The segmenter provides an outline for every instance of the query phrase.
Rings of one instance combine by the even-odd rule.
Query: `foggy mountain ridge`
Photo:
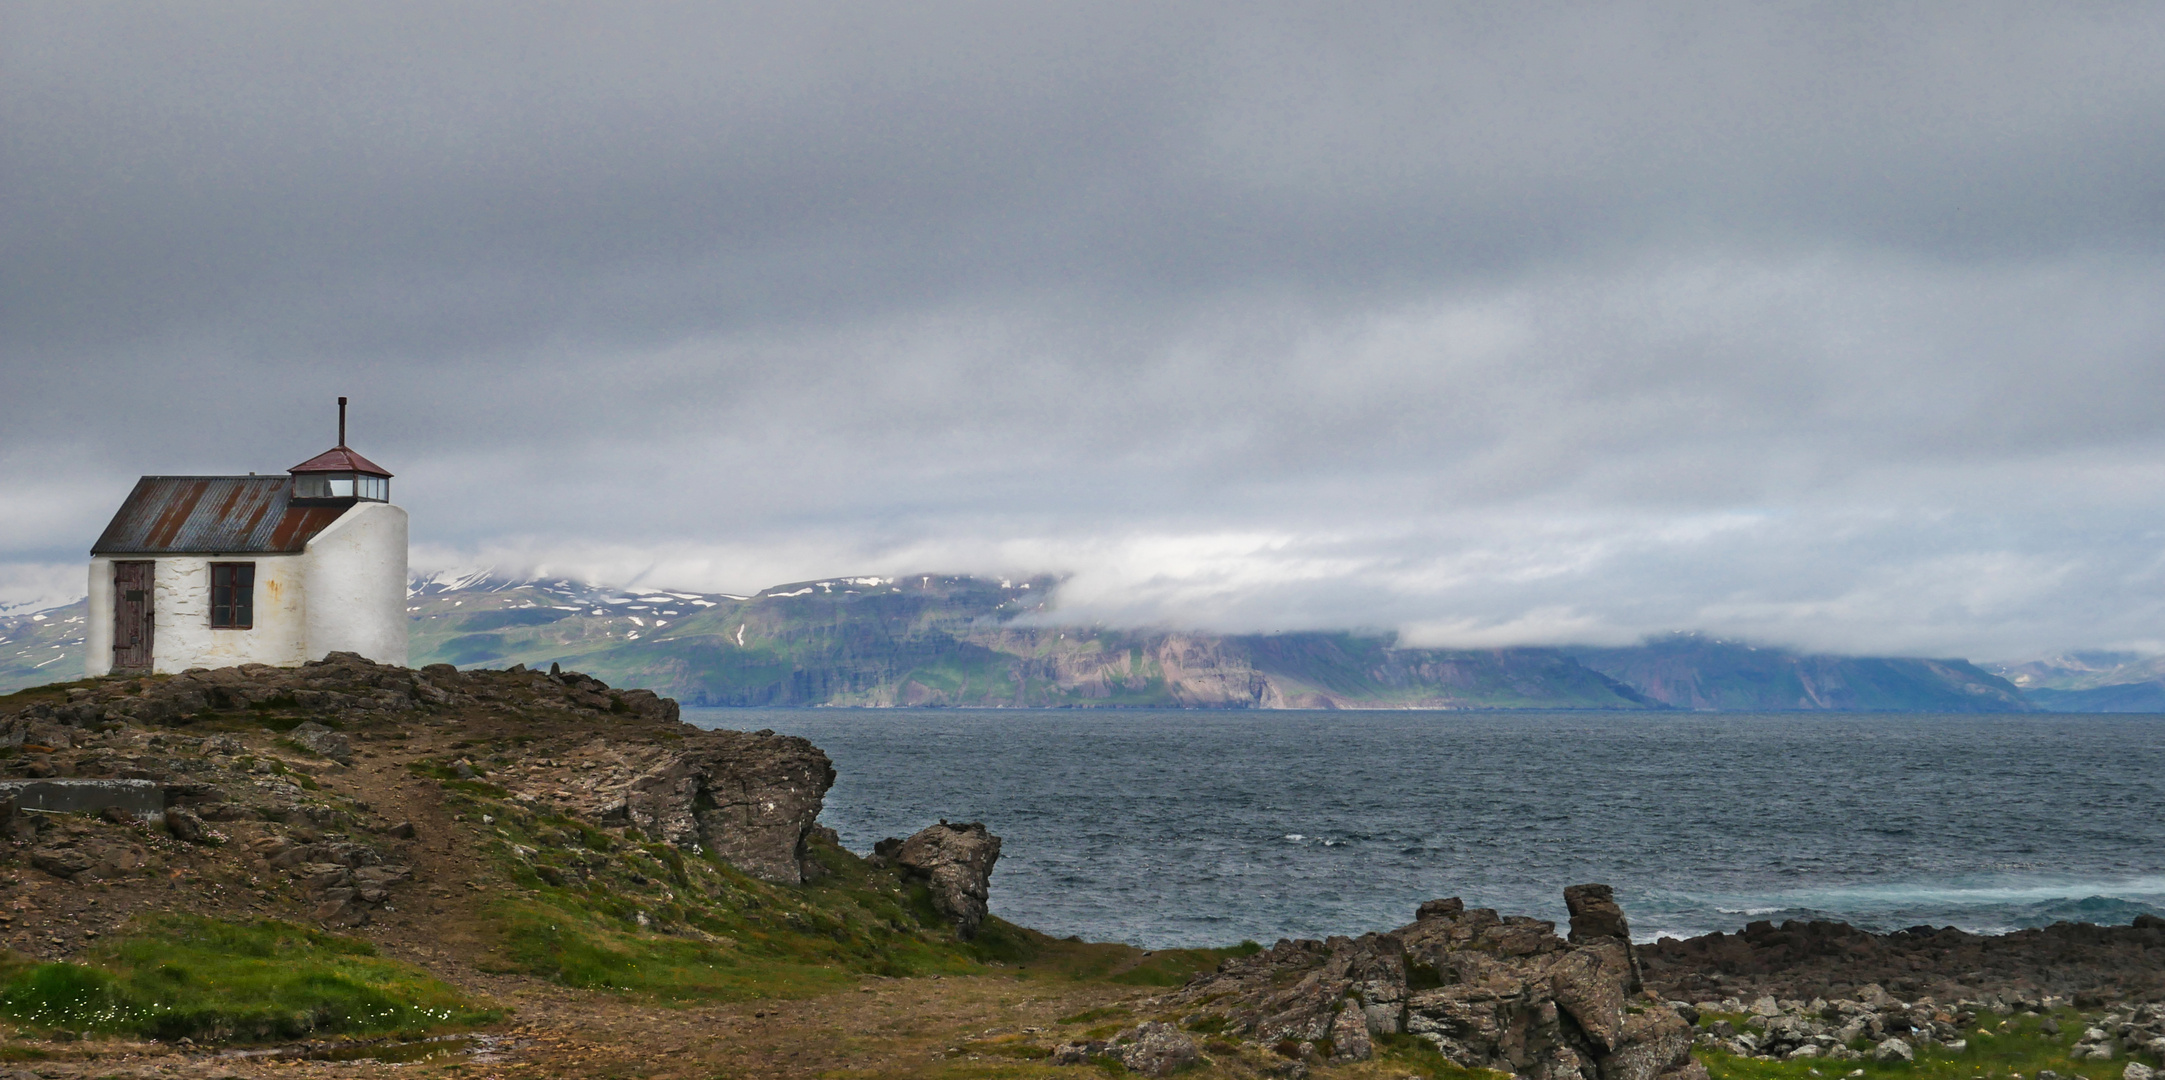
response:
[[[1669,635],[1626,648],[1404,649],[1393,634],[1328,631],[1238,634],[1060,625],[1052,575],[1017,581],[954,575],[834,578],[777,585],[752,596],[602,589],[565,579],[518,581],[470,571],[465,578],[434,579],[417,590],[414,663],[562,665],[614,681],[647,686],[696,706],[796,705],[1153,706],[1237,708],[1667,708],[1749,710],[2021,711],[2037,707],[2008,681],[1963,660],[1806,655],[1691,634]]]
[[[839,577],[780,584],[751,595],[605,586],[566,577],[528,578],[470,569],[414,575],[411,588],[412,663],[486,667],[561,664],[620,685],[645,686],[692,705],[1304,708],[1667,708],[1733,711],[2165,711],[2165,657],[2083,651],[2022,663],[1975,664],[1959,659],[1823,655],[1685,632],[1622,647],[1544,646],[1480,649],[1406,648],[1390,633],[1323,631],[1244,634],[1061,625],[1054,600],[1061,580],[1052,574],[1020,579],[931,574]],[[79,677],[86,611],[80,601],[38,612],[0,617],[0,692]]]

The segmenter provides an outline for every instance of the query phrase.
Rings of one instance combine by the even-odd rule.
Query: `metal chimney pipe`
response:
[[[347,439],[347,405],[348,399],[341,395],[338,399],[339,416],[338,447],[345,447]]]

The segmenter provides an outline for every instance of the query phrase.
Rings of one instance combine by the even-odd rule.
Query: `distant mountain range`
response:
[[[1620,648],[1578,648],[1564,650],[1582,663],[1665,705],[1683,709],[1739,711],[1802,710],[1977,712],[2026,711],[2036,708],[2014,684],[1965,660],[1808,655],[1685,633],[1653,638],[1640,645]]]
[[[1039,625],[1058,580],[999,581],[946,574],[898,578],[840,578],[778,586],[753,596],[600,590],[566,580],[517,582],[478,578],[425,583],[413,599],[412,663],[565,665],[616,683],[649,687],[689,704],[718,706],[861,705],[1293,708],[1650,708],[1655,704],[1554,649],[1440,650],[1397,648],[1390,638],[1324,633],[1243,636]]]
[[[417,578],[410,602],[411,662],[493,667],[558,663],[616,684],[648,687],[694,706],[894,705],[1036,707],[1711,709],[1975,712],[2044,711],[2165,711],[2165,658],[2089,653],[1987,669],[1962,660],[1809,655],[1693,634],[1661,636],[1636,646],[1459,650],[1402,647],[1393,636],[1327,632],[1239,635],[1058,625],[1050,613],[1058,579],[1001,580],[952,575],[837,578],[778,586],[750,596],[604,587],[563,579],[521,580],[473,573]],[[0,619],[0,692],[76,677],[81,669],[84,603]]]
[[[791,583],[750,595],[602,591],[571,581],[505,581],[482,576],[427,582],[415,595],[414,662],[563,664],[617,682],[648,686],[693,705],[1159,706],[1239,708],[1536,708],[1783,710],[2022,711],[2037,708],[2009,681],[1961,660],[1809,656],[1684,633],[1625,648],[1422,649],[1402,647],[1390,636],[1328,632],[1234,635],[1057,625],[1048,616],[1057,578],[999,581],[961,576],[919,575],[897,579],[862,577]]]
[[[2165,656],[2144,656],[2132,653],[2079,652],[2037,661],[2014,664],[1989,665],[1990,669],[2020,688],[2028,700],[2052,711],[2165,713]]]

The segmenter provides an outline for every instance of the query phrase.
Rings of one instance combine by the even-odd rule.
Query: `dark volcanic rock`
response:
[[[1424,1039],[1461,1067],[1498,1069],[1536,1080],[1704,1080],[1704,1070],[1690,1059],[1691,1027],[1677,1012],[1636,992],[1634,954],[1622,914],[1605,886],[1577,886],[1566,895],[1580,925],[1569,942],[1555,935],[1552,923],[1469,908],[1454,899],[1422,904],[1415,923],[1392,932],[1323,941],[1281,941],[1269,951],[1225,961],[1215,973],[1194,980],[1174,998],[1265,1044],[1332,1043],[1334,1061],[1356,1060],[1373,1035],[1405,1033]]]
[[[1615,900],[1611,887],[1603,884],[1587,884],[1568,887],[1564,892],[1570,923],[1570,941],[1578,945],[1604,938],[1630,941],[1629,923]]]
[[[980,823],[950,824],[944,820],[891,847],[884,840],[875,850],[911,875],[929,882],[933,905],[956,925],[960,936],[965,940],[974,938],[988,912],[990,874],[1000,854],[1001,841]]]

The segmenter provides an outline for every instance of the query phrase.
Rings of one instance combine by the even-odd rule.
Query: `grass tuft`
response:
[[[500,1014],[474,1005],[453,988],[408,965],[381,958],[371,944],[278,921],[233,923],[186,914],[138,918],[123,935],[93,951],[87,963],[33,963],[16,956],[0,967],[0,1012],[34,1027],[120,1033],[168,1039],[259,1040],[346,1033],[398,1033],[414,1035],[491,1021]]]

